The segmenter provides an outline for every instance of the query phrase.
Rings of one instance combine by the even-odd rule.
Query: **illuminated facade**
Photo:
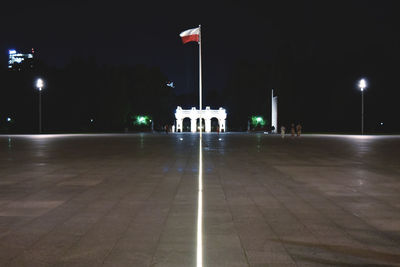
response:
[[[33,48],[31,53],[24,54],[20,53],[19,53],[15,50],[9,50],[9,52],[8,69],[20,71],[24,69],[33,69],[34,64],[33,59],[34,59],[33,54],[34,53]]]
[[[226,132],[226,120],[227,114],[225,109],[221,108],[217,110],[211,110],[208,105],[205,110],[198,110],[194,107],[189,110],[184,110],[179,106],[178,106],[175,113],[176,121],[176,132],[182,132],[183,128],[183,120],[186,118],[190,118],[191,122],[190,127],[191,132],[196,132],[197,119],[202,118],[205,122],[205,132],[211,132],[211,119],[215,117],[218,121],[219,128],[221,132]]]

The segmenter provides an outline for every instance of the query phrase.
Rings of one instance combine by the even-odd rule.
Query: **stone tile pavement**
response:
[[[196,266],[196,245],[199,160],[199,135],[185,134],[153,134],[0,136],[0,266]],[[400,136],[351,136],[305,135],[299,138],[294,138],[260,134],[230,133],[203,135],[203,266],[400,266]]]

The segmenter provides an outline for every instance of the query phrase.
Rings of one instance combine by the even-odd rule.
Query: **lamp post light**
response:
[[[361,79],[359,82],[359,87],[361,91],[361,123],[361,133],[363,136],[364,132],[364,90],[366,87],[366,83],[365,79]]]
[[[41,134],[42,130],[42,118],[41,98],[41,93],[44,86],[44,81],[40,78],[39,77],[36,81],[36,87],[39,92],[39,134]]]

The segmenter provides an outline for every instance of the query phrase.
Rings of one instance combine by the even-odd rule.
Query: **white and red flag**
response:
[[[181,36],[183,44],[190,42],[197,42],[199,46],[199,110],[201,111],[202,109],[202,74],[201,45],[201,35],[200,37],[201,31],[201,25],[199,25],[199,27],[187,30],[180,33],[180,38]],[[200,114],[200,139],[201,141],[202,131],[202,124],[201,113]],[[199,237],[198,240],[200,240]],[[198,226],[199,228],[199,223]],[[201,228],[201,223],[200,226]]]
[[[198,27],[196,28],[190,29],[182,32],[181,34],[180,32],[180,36],[182,39],[183,44],[193,41],[195,42],[199,42],[200,38],[199,39],[200,32],[200,28]]]

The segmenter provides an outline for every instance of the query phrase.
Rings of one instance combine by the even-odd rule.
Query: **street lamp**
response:
[[[42,124],[41,105],[41,93],[44,86],[44,81],[40,78],[39,77],[36,81],[36,87],[39,92],[39,135],[42,131]]]
[[[359,87],[361,91],[361,99],[362,103],[361,108],[361,133],[363,136],[364,132],[364,90],[366,87],[366,83],[365,79],[361,79],[359,82]]]

